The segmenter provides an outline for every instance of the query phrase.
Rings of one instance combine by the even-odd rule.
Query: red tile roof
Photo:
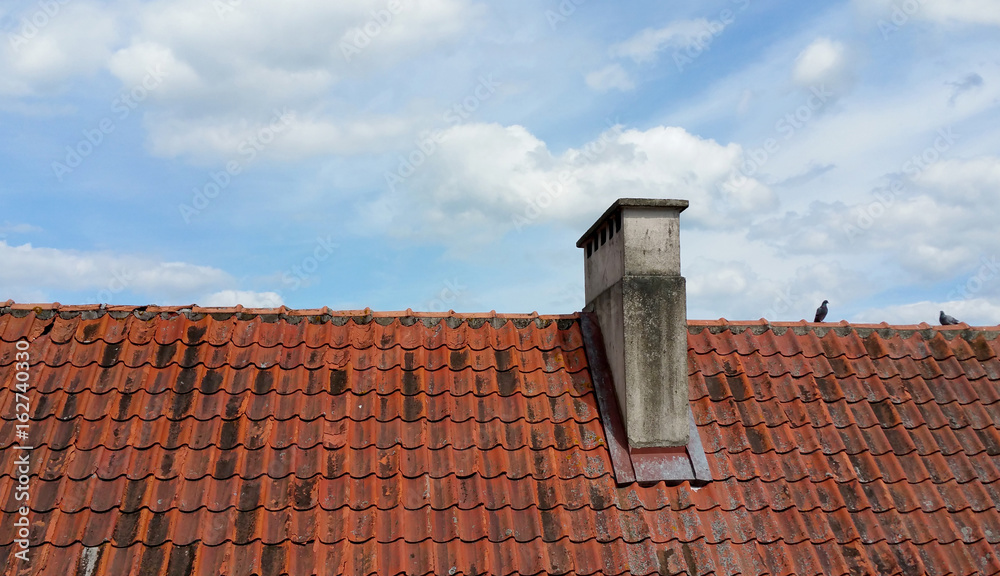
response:
[[[713,478],[706,486],[616,484],[592,383],[592,370],[576,316],[449,316],[443,319],[365,312],[67,307],[8,305],[0,309],[0,376],[5,384],[0,431],[0,559],[9,573],[74,575],[430,573],[729,574],[1000,574],[1000,328],[690,322],[689,335],[690,403]],[[31,341],[30,565],[16,559],[15,457],[14,342]]]

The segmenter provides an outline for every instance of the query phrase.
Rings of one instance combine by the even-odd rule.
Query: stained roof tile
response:
[[[834,325],[691,322],[688,340],[691,406],[713,478],[709,484],[616,485],[581,331],[575,317],[391,314],[355,312],[161,308],[24,306],[8,303],[0,311],[0,378],[12,382],[15,340],[32,340],[32,573],[151,574],[182,574],[499,573],[651,574],[663,571],[705,574],[1000,573],[1000,345],[996,330]],[[0,561],[12,567],[13,560],[14,450],[0,450]],[[8,396],[0,400],[0,448],[11,446],[17,408]]]

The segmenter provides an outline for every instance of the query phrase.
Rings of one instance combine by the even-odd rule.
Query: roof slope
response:
[[[706,486],[616,486],[578,322],[574,317],[451,317],[441,320],[353,313],[220,310],[35,308],[0,308],[0,374],[7,388],[0,406],[0,562],[29,574],[180,574],[513,573],[967,574],[1000,572],[1000,342],[997,330],[777,327],[691,323],[689,341],[691,404],[714,480]],[[31,565],[13,559],[14,467],[13,341],[31,340]]]

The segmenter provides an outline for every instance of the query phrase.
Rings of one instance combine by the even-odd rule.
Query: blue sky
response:
[[[591,0],[520,0],[492,3],[458,0],[327,1],[185,0],[132,1],[40,0],[0,5],[0,191],[6,208],[0,218],[0,297],[25,302],[227,305],[561,313],[582,308],[582,254],[574,242],[616,197],[685,197],[692,206],[682,214],[682,266],[688,281],[688,317],[787,320],[809,318],[822,299],[831,300],[829,320],[904,323],[936,320],[939,308],[974,325],[1000,322],[1000,0],[864,0],[804,3],[757,0],[604,3]]]

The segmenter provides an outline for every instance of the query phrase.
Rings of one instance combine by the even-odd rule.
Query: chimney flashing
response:
[[[687,446],[670,448],[637,448],[630,446],[621,416],[621,411],[612,382],[611,370],[605,351],[605,344],[597,318],[593,313],[583,312],[579,318],[586,353],[591,370],[595,394],[616,481],[619,486],[626,486],[635,482],[646,483],[665,481],[671,483],[688,482],[692,485],[703,485],[713,480],[691,407],[688,408],[689,440]]]

